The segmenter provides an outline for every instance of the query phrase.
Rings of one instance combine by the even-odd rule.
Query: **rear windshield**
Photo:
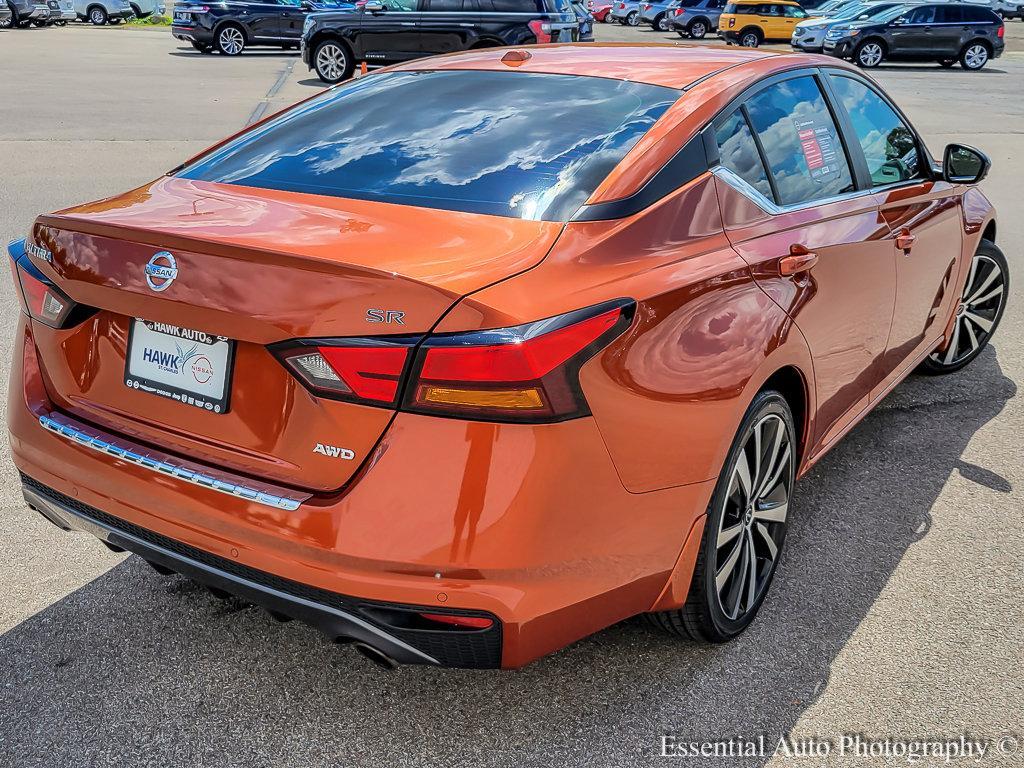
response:
[[[529,219],[567,221],[640,138],[681,94],[674,89],[596,77],[477,71],[382,72],[329,92],[247,133],[178,173],[183,178],[280,190]]]

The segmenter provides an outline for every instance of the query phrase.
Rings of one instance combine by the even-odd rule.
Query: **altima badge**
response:
[[[157,253],[150,259],[145,268],[146,281],[150,289],[156,292],[164,291],[170,286],[177,276],[178,272],[174,256],[170,252],[162,251]]]

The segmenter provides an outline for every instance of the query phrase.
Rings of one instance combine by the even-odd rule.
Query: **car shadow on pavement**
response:
[[[1017,391],[990,348],[964,372],[941,378],[910,377],[799,484],[786,551],[771,593],[758,620],[739,641],[719,647],[696,647],[666,636],[638,620],[626,621],[516,672],[469,672],[410,667],[385,674],[349,648],[333,645],[299,623],[278,624],[265,613],[235,600],[219,601],[199,586],[178,577],[160,577],[135,556],[0,636],[3,681],[0,685],[0,763],[7,765],[118,764],[307,766],[374,765],[647,765],[656,763],[662,733],[695,740],[786,733],[825,689],[835,659],[874,604],[909,547],[929,533],[933,505],[953,472],[1002,494],[1010,492],[1008,480],[961,457],[967,445]],[[102,546],[83,536],[74,546]]]

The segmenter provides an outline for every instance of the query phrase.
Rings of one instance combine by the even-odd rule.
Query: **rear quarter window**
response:
[[[178,176],[204,181],[530,219],[567,221],[625,155],[681,94],[674,89],[607,78],[490,71],[422,71],[384,73],[363,78],[293,109],[184,168]]]

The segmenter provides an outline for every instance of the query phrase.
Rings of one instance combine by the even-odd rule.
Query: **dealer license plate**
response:
[[[134,319],[130,330],[125,372],[125,384],[131,388],[171,399],[218,414],[228,410],[234,350],[234,342],[226,338],[163,323]]]

